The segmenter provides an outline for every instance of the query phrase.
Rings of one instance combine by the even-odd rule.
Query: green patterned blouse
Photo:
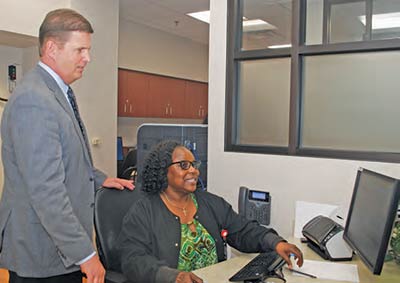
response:
[[[190,271],[205,267],[214,264],[218,262],[215,242],[212,237],[199,221],[193,218],[193,223],[196,229],[196,232],[192,232],[189,227],[189,224],[181,224],[181,246],[178,263],[178,270],[186,271]],[[198,205],[194,194],[190,194],[197,209]]]

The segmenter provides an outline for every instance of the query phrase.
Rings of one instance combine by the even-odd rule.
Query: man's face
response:
[[[57,73],[63,80],[66,84],[70,84],[82,77],[84,68],[90,60],[90,56],[89,52],[91,47],[91,34],[84,32],[74,31],[71,32],[67,41],[63,44],[56,44],[54,51],[54,56],[55,70]]]

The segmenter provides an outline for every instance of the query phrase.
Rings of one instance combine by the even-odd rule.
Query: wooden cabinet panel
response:
[[[142,73],[123,70],[119,70],[118,75],[118,115],[126,117],[146,117],[147,113],[147,103],[149,87],[149,81],[147,75]]]
[[[149,109],[148,113],[150,117],[167,117],[169,113],[169,108],[167,104],[167,97],[165,91],[165,85],[167,82],[167,78],[153,75],[149,75]]]
[[[150,75],[149,90],[149,114],[151,117],[172,118],[184,118],[185,111],[184,110],[185,81],[171,78],[153,75]]]
[[[119,70],[118,73],[118,116],[128,116],[128,102],[129,104],[127,89],[127,80],[128,72],[123,70]]]
[[[187,112],[185,116],[189,118],[199,119],[203,119],[207,116],[208,108],[208,84],[204,83],[190,81],[186,81],[185,94],[185,107]]]
[[[129,72],[127,85],[128,89],[129,103],[129,110],[130,116],[135,117],[148,117],[148,103],[149,83],[149,79],[147,74],[136,72]]]
[[[118,115],[126,117],[148,117],[171,118],[184,118],[203,119],[207,116],[208,102],[208,84],[180,79],[148,74],[134,71],[119,69],[118,74]]]
[[[170,106],[169,116],[172,118],[185,118],[185,81],[180,79],[170,79],[168,83],[167,92],[168,101],[168,105]]]

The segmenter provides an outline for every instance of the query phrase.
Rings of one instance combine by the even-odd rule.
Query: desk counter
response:
[[[256,254],[241,254],[228,260],[205,268],[194,271],[194,273],[200,277],[208,283],[227,283],[229,278],[256,256]],[[340,263],[357,265],[360,283],[395,283],[400,282],[400,266],[395,264],[394,262],[389,262],[385,263],[382,272],[380,276],[374,275],[366,267],[360,259],[356,256],[354,256],[352,261],[340,262]],[[341,281],[322,279],[318,278],[316,279],[295,275],[284,267],[284,273],[287,283],[304,283],[308,282],[317,283],[349,283],[349,281]],[[298,239],[290,239],[289,241],[296,244],[302,251],[305,259],[325,261],[304,244],[300,243]]]

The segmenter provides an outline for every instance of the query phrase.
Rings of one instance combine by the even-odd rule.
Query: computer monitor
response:
[[[400,189],[399,180],[362,168],[360,168],[357,173],[355,184],[343,237],[344,239],[372,272],[378,275],[381,273],[391,234],[394,222],[397,212],[400,195]]]
[[[117,161],[122,161],[124,157],[123,156],[123,144],[122,137],[117,137]]]

